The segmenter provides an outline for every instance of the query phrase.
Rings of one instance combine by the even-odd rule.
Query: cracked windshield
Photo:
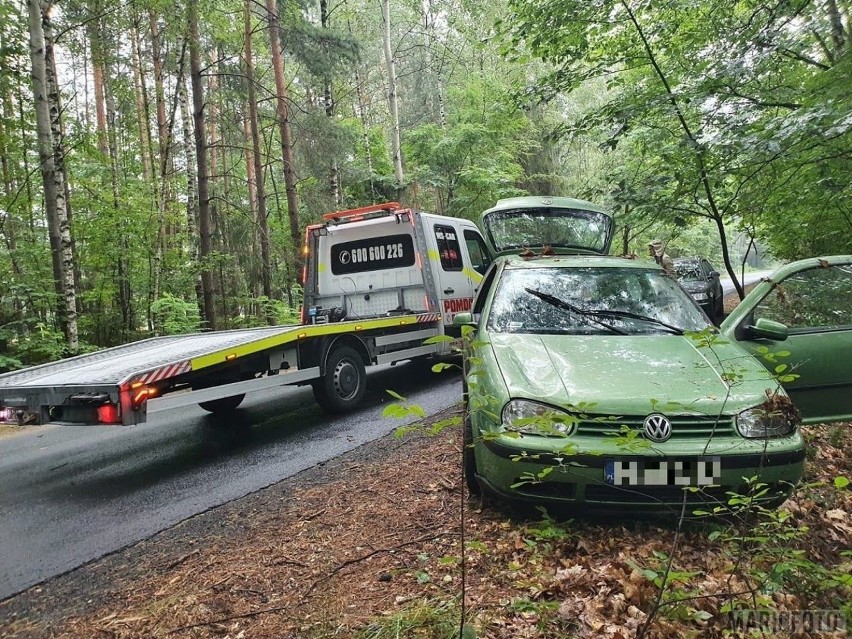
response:
[[[611,327],[622,333],[638,335],[668,333],[673,331],[659,323],[685,330],[698,331],[708,327],[708,321],[672,278],[658,271],[631,268],[619,269],[574,268],[531,268],[506,271],[498,288],[489,319],[489,329],[496,332],[550,334],[592,334],[613,333]],[[566,304],[560,307],[530,291],[536,291],[553,297]]]

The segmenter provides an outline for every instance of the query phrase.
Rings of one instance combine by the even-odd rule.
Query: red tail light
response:
[[[121,417],[119,408],[117,405],[109,403],[110,404],[103,404],[97,408],[98,418],[98,422],[106,424],[114,424],[121,423]]]

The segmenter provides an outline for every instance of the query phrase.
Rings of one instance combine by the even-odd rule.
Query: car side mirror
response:
[[[476,323],[471,312],[459,312],[454,316],[453,321],[453,326],[475,326]]]
[[[760,317],[753,326],[749,327],[748,336],[752,339],[758,338],[768,339],[776,341],[783,341],[787,339],[789,335],[789,330],[787,326],[779,322]]]
[[[717,271],[711,271],[708,276],[709,279],[718,278],[720,277],[720,273]]]

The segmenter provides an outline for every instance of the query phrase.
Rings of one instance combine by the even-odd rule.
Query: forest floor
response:
[[[806,482],[780,510],[743,522],[738,517],[681,528],[672,520],[580,519],[557,521],[538,514],[513,512],[466,494],[460,466],[462,448],[459,427],[448,427],[435,437],[416,432],[401,438],[388,436],[268,488],[200,514],[135,545],[91,563],[0,603],[0,636],[12,638],[70,637],[83,639],[153,637],[255,639],[348,637],[379,639],[394,637],[457,637],[463,611],[468,625],[464,636],[497,639],[568,637],[734,637],[725,604],[779,611],[838,608],[852,599],[842,577],[850,573],[852,490],[833,484],[852,467],[852,424],[804,428],[809,445]],[[430,418],[431,422],[459,415],[457,409]],[[668,565],[665,594],[659,590]]]

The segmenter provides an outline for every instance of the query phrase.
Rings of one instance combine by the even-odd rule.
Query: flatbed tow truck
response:
[[[130,425],[144,422],[149,408],[158,411],[196,403],[212,413],[236,409],[246,394],[285,385],[311,385],[319,405],[331,412],[343,412],[357,406],[366,392],[366,367],[421,357],[441,356],[451,349],[446,339],[428,340],[453,333],[453,315],[470,309],[475,289],[490,259],[488,248],[475,224],[466,220],[428,214],[392,202],[326,214],[322,223],[309,226],[305,234],[302,324],[157,337],[0,375],[0,423],[94,423]]]

